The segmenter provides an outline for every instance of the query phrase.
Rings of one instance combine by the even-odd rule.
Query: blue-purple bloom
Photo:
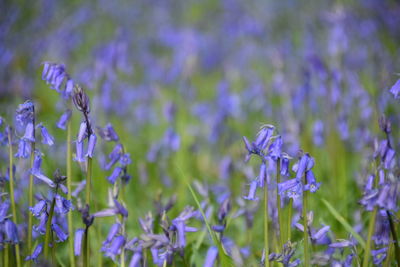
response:
[[[36,126],[39,127],[41,129],[42,143],[47,145],[52,146],[54,143],[54,137],[50,135],[46,128],[44,127],[42,123],[40,123]]]
[[[57,127],[63,130],[67,129],[66,128],[66,126],[72,115],[72,111],[69,109],[67,109],[61,116],[58,122],[57,123]]]
[[[255,180],[253,180],[252,182],[251,180],[248,196],[244,196],[243,198],[248,200],[257,201],[258,199],[257,195],[256,197],[256,192],[258,184],[259,183]]]
[[[76,145],[76,153],[74,159],[76,161],[81,162],[85,162],[86,160],[84,156],[84,151],[83,153],[84,147],[84,142],[75,141]]]
[[[95,134],[91,134],[89,138],[87,151],[86,156],[86,157],[93,158],[93,154],[95,147],[97,139],[97,138]]]
[[[18,244],[19,242],[18,231],[17,227],[14,222],[9,219],[6,219],[4,223],[4,231],[6,236],[6,240],[5,241],[10,243],[13,244]]]
[[[75,231],[74,246],[74,254],[75,256],[79,256],[81,252],[82,242],[85,231],[84,229],[78,229]]]
[[[400,97],[400,79],[398,80],[397,80],[395,84],[391,87],[390,92],[393,96],[395,99],[399,99]]]
[[[123,170],[122,168],[117,166],[113,171],[109,177],[107,177],[107,180],[112,184],[114,184],[118,178],[121,174]]]
[[[106,141],[110,142],[111,141],[117,142],[119,139],[119,138],[113,127],[109,122],[104,128],[97,127],[98,131],[98,132],[101,138]]]
[[[28,122],[26,125],[25,132],[24,136],[22,138],[24,141],[35,142],[35,136],[34,131],[35,133],[34,124],[32,122]]]
[[[22,139],[20,139],[18,145],[18,150],[16,154],[14,156],[17,158],[28,158],[30,156],[31,150],[31,143],[26,141]]]
[[[41,165],[42,161],[41,154],[39,151],[36,151],[34,159],[33,166],[31,170],[31,174],[38,179],[44,182],[48,185],[53,188],[55,187],[55,183],[49,178],[42,173],[41,169]]]
[[[40,199],[34,206],[29,208],[30,211],[32,212],[33,216],[38,217],[36,218],[40,217],[40,216],[45,209],[46,211],[47,204],[45,200],[44,199]]]
[[[41,253],[43,249],[43,243],[41,243],[37,245],[34,250],[33,253],[25,258],[25,261],[27,261],[31,260],[35,262],[36,263],[37,263],[37,259]]]
[[[51,224],[51,228],[55,233],[58,238],[57,242],[63,242],[67,240],[68,236],[68,234],[63,231],[58,225],[59,224],[53,223]]]

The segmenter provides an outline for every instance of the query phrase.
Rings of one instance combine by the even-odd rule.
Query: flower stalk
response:
[[[270,266],[269,261],[269,248],[268,225],[268,185],[267,181],[265,181],[264,188],[264,240],[265,256],[264,265],[265,267],[269,267]]]

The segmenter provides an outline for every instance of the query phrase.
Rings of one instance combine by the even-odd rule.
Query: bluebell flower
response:
[[[37,259],[41,253],[43,249],[43,243],[39,243],[35,248],[32,254],[26,257],[25,260],[26,261],[32,260],[33,261],[36,263],[37,263]]]
[[[19,105],[16,111],[16,121],[22,125],[27,125],[25,124],[29,123],[33,122],[34,116],[34,105],[32,101],[29,100]]]
[[[140,267],[141,265],[142,253],[139,251],[134,251],[134,252],[130,261],[129,266],[130,267]]]
[[[56,235],[58,239],[58,240],[55,241],[57,242],[63,242],[67,240],[68,238],[68,234],[63,231],[58,225],[59,224],[53,223],[51,225],[52,232],[53,230]]]
[[[211,246],[207,251],[206,257],[204,262],[203,267],[213,267],[218,255],[218,251],[217,247],[213,246]]]
[[[105,246],[109,244],[114,238],[118,233],[121,228],[121,224],[120,223],[116,223],[112,225],[110,229],[106,239],[103,243],[103,246]]]
[[[113,149],[111,152],[108,156],[109,160],[110,160],[109,163],[106,164],[105,169],[105,170],[109,170],[120,158],[122,156],[123,148],[122,144],[117,144]]]
[[[105,252],[105,256],[110,257],[113,259],[118,255],[120,254],[123,248],[125,241],[125,240],[124,236],[120,235],[116,237],[115,237],[113,241],[109,247],[107,248]]]
[[[112,184],[114,184],[118,178],[121,174],[123,170],[122,168],[117,166],[118,167],[115,167],[113,171],[109,177],[107,177],[107,180]]]
[[[89,138],[87,151],[86,156],[86,157],[93,158],[93,154],[95,147],[97,139],[97,138],[95,134],[91,134]]]
[[[16,154],[14,156],[17,158],[28,158],[30,156],[31,150],[31,143],[26,141],[22,139],[20,139],[18,145],[18,150]]]
[[[66,126],[72,115],[72,111],[69,109],[67,109],[61,116],[58,122],[57,123],[57,127],[64,130],[66,129]]]
[[[342,240],[338,242],[336,242],[329,244],[329,247],[334,248],[340,248],[351,247],[355,245],[353,241],[346,240]]]
[[[258,186],[260,187],[264,187],[264,185],[267,181],[267,170],[265,162],[262,162],[262,165],[261,163],[259,172],[258,181]]]
[[[88,131],[87,127],[87,123],[84,121],[83,120],[80,124],[79,132],[78,133],[77,140],[78,142],[82,142],[87,136]]]
[[[117,142],[119,139],[119,137],[115,131],[111,123],[109,123],[103,128],[98,127],[98,132],[101,138],[106,141],[112,141]]]
[[[264,125],[261,129],[257,135],[256,142],[255,140],[254,146],[260,151],[261,151],[265,150],[273,134],[275,127],[272,125]]]
[[[243,198],[248,200],[257,201],[258,199],[257,195],[256,197],[256,192],[258,184],[259,183],[255,180],[253,180],[252,182],[251,180],[248,196],[244,196]]]
[[[17,227],[14,223],[14,222],[9,219],[6,219],[4,223],[4,230],[6,237],[5,241],[12,244],[18,244],[19,242],[18,231]]]
[[[0,208],[0,223],[3,223],[9,216],[8,217],[8,213],[10,206],[10,201],[6,200],[2,202],[1,201]]]
[[[303,190],[301,182],[297,178],[293,178],[278,184],[278,194],[280,194],[282,196],[286,195],[287,197],[295,199],[301,196]]]
[[[47,212],[42,212],[40,216],[39,224],[33,226],[33,230],[34,230],[40,234],[43,235],[46,233],[46,224],[48,219],[48,215]]]
[[[38,151],[36,151],[33,164],[31,171],[31,174],[38,179],[44,182],[49,186],[53,188],[55,187],[55,183],[49,178],[42,173],[41,168],[42,159],[41,158],[41,153]]]
[[[54,211],[59,214],[66,214],[71,210],[73,209],[73,206],[71,201],[64,198],[58,194],[56,194],[55,197],[55,207]]]
[[[380,266],[382,262],[386,259],[387,255],[387,253],[388,247],[384,247],[379,249],[373,250],[371,250],[371,254],[373,258],[373,263],[376,265]]]
[[[29,208],[33,215],[34,216],[38,218],[42,213],[42,212],[46,210],[47,206],[47,204],[46,200],[42,199],[41,198],[34,206]]]
[[[119,161],[121,166],[124,167],[129,166],[127,165],[131,164],[132,160],[131,162],[130,154],[128,153],[126,153],[121,156]]]
[[[314,175],[312,171],[310,170],[306,172],[306,178],[307,184],[304,186],[304,190],[308,190],[313,193],[317,191],[319,188],[321,183],[317,183]]]
[[[272,143],[269,148],[269,152],[268,152],[270,157],[275,161],[279,160],[281,157],[282,151],[282,147],[283,143],[282,138],[283,137],[279,136],[275,138],[275,139]]]
[[[79,256],[81,252],[83,236],[84,236],[85,230],[83,229],[78,229],[75,231],[74,246],[74,254],[75,256]]]
[[[47,130],[43,125],[44,124],[40,123],[36,126],[39,127],[41,129],[42,143],[47,145],[52,146],[54,143],[54,137],[49,134]]]
[[[400,79],[391,87],[390,92],[393,96],[395,99],[399,99],[400,97]]]
[[[289,170],[290,159],[291,159],[286,153],[282,153],[281,166],[280,172],[282,176],[288,176],[290,175]]]
[[[376,218],[375,232],[371,239],[374,240],[374,241],[376,245],[388,245],[390,241],[390,223],[387,214],[385,210],[379,210],[379,211]]]
[[[74,83],[72,79],[68,79],[65,86],[65,90],[63,92],[63,96],[65,99],[69,99],[72,96],[74,87]]]
[[[74,159],[76,161],[81,162],[85,162],[86,160],[84,156],[84,151],[83,153],[84,147],[84,142],[75,141],[76,145],[76,153]]]
[[[34,124],[32,122],[28,122],[26,125],[25,129],[25,133],[23,137],[22,138],[24,141],[35,142],[35,134]]]
[[[301,157],[297,165],[295,166],[294,166],[296,173],[296,178],[300,180],[301,180],[306,171],[312,170],[311,169],[314,165],[314,159],[311,157],[310,157],[308,153],[304,153]]]

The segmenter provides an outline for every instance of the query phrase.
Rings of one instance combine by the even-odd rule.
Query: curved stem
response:
[[[14,190],[14,183],[13,162],[13,153],[12,146],[11,133],[11,129],[8,133],[9,153],[9,183],[10,197],[12,209],[13,220],[16,225],[17,225],[17,218],[15,201]],[[19,244],[15,244],[15,254],[17,267],[21,267],[20,256],[20,249]]]
[[[264,265],[265,267],[269,267],[270,266],[269,261],[269,249],[268,226],[268,188],[267,181],[265,181],[264,186],[264,240],[265,256]]]
[[[395,227],[393,220],[389,211],[386,211],[388,218],[392,235],[393,243],[395,251],[396,258],[397,264],[397,266],[400,266],[400,250],[399,246],[398,239]]]
[[[375,227],[376,217],[377,211],[377,207],[375,206],[370,218],[370,220],[368,232],[368,237],[365,252],[364,251],[363,267],[368,267],[369,263],[370,252],[371,248],[371,243],[372,237]]]

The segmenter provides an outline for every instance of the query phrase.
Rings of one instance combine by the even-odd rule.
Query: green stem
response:
[[[377,207],[375,207],[371,215],[368,232],[368,237],[365,252],[364,251],[363,267],[368,267],[369,263],[370,252],[371,248],[371,243],[372,237],[375,227],[376,217],[377,211]]]
[[[91,190],[92,166],[92,160],[89,156],[87,159],[87,172],[86,189],[86,204],[90,206]]]
[[[67,158],[66,162],[67,172],[67,188],[68,190],[67,199],[71,201],[72,197],[71,195],[72,191],[71,185],[72,181],[72,165],[71,160],[72,156],[71,145],[71,120],[69,120],[67,126]],[[75,263],[73,237],[74,230],[73,229],[72,216],[72,212],[68,212],[68,230],[70,237],[68,243],[69,241],[69,251],[70,265],[71,267],[75,267]]]
[[[48,257],[49,250],[49,246],[50,238],[52,233],[51,226],[52,218],[54,213],[55,203],[55,197],[54,195],[52,202],[48,218],[46,225],[45,243],[44,246],[44,256],[46,260]],[[57,194],[58,186],[56,186],[55,194]]]
[[[264,186],[264,240],[265,256],[264,265],[265,267],[269,267],[270,266],[269,261],[269,249],[268,226],[268,188],[267,181],[265,181]]]
[[[28,211],[28,237],[27,246],[28,254],[32,254],[32,232],[33,218],[32,214]],[[29,176],[29,192],[28,190],[29,207],[33,207],[33,176],[31,173]],[[35,144],[33,141],[31,149],[30,162],[30,167],[33,168],[33,164],[35,155],[34,156],[35,150]],[[28,266],[30,266],[30,262],[31,261],[27,262]]]
[[[277,189],[277,193],[276,191],[277,201],[277,205],[279,230],[279,248],[282,249],[283,247],[284,242],[283,229],[283,221],[281,205],[281,200],[280,196],[278,192],[278,186]],[[277,183],[278,185],[281,181],[280,168],[280,159],[278,159],[276,165],[277,179]]]
[[[56,249],[56,243],[54,241],[54,234],[52,230],[50,233],[51,238],[50,239],[52,246],[52,254],[51,252],[52,256],[51,254],[52,258],[52,265],[55,266],[56,259],[55,255]]]
[[[9,245],[7,244],[5,244],[4,253],[4,266],[7,267],[9,266]]]
[[[89,232],[88,231],[88,227],[86,227],[85,230],[83,244],[83,266],[85,267],[89,267],[89,245],[88,240],[89,242],[88,236]]]
[[[396,255],[397,266],[400,266],[400,251],[397,234],[395,228],[392,218],[389,211],[386,211],[389,221],[391,231],[393,240],[394,242],[395,255]]]
[[[287,241],[290,241],[291,239],[291,229],[292,213],[293,200],[291,197],[288,204],[288,215],[287,232]]]
[[[304,242],[303,240],[304,250],[304,266],[310,266],[309,243],[308,236],[308,225],[307,214],[308,196],[307,191],[304,191],[303,194],[303,206],[302,210],[303,222],[303,236]],[[304,181],[304,184],[306,184],[306,181]],[[304,175],[304,179],[306,179],[305,177]]]
[[[12,208],[13,221],[17,226],[17,218],[15,201],[14,190],[14,183],[13,162],[13,153],[12,146],[11,133],[11,129],[8,133],[9,151],[9,183],[10,197]],[[16,261],[17,267],[21,267],[20,256],[20,249],[19,244],[15,244],[15,251]]]

